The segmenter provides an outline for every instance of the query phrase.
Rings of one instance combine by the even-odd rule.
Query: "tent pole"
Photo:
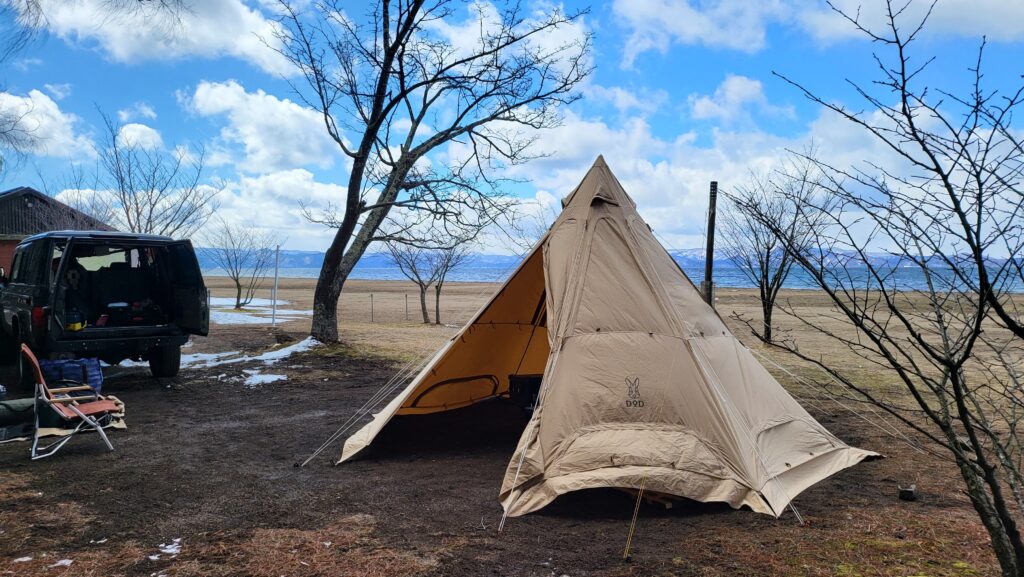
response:
[[[646,474],[642,479],[640,488],[637,494],[637,500],[628,534],[627,541],[623,555],[623,560],[628,561],[631,559],[629,554],[637,520],[640,506],[646,483]]]
[[[275,260],[274,283],[272,294],[272,327],[276,327],[276,320],[277,298],[278,290],[279,268],[279,259],[280,245],[278,244],[275,249]]]
[[[713,273],[716,209],[716,204],[718,192],[718,181],[711,181],[710,186],[707,231],[707,242],[705,260],[705,270],[704,279],[702,283],[703,295],[706,302],[713,308],[715,307],[713,283]]]

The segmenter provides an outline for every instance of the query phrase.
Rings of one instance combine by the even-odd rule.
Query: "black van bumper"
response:
[[[142,358],[151,348],[166,347],[179,347],[188,341],[188,335],[182,334],[148,336],[83,339],[71,339],[52,342],[48,348],[51,353],[70,353],[77,357],[97,357],[111,363],[130,358]]]

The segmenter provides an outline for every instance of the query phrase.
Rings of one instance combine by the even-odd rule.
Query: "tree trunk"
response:
[[[237,310],[242,308],[242,286],[239,279],[233,279],[236,286],[236,300],[234,308]]]
[[[421,310],[424,324],[429,324],[430,322],[427,305],[426,299],[427,285],[420,285],[419,289],[420,291],[420,298]]]
[[[440,307],[441,289],[442,287],[440,283],[435,286],[435,324],[441,325]]]
[[[763,340],[767,343],[772,343],[773,334],[772,325],[772,321],[774,302],[767,301],[763,301],[762,305],[763,313]]]
[[[1015,547],[1005,526],[1001,521],[988,492],[985,489],[983,480],[978,477],[971,464],[957,459],[959,469],[967,487],[967,493],[991,540],[991,545],[999,563],[1002,577],[1024,577],[1024,559],[1019,559],[1015,551]],[[955,435],[951,435],[947,433],[947,437],[955,439]]]
[[[314,295],[314,305],[311,330],[311,336],[318,341],[325,343],[336,342],[338,338],[337,309],[340,290],[335,291],[331,282],[325,283],[318,282]]]
[[[317,341],[328,343],[338,341],[337,315],[338,301],[348,276],[371,243],[374,235],[390,210],[388,203],[393,202],[398,193],[398,185],[408,173],[408,167],[399,167],[394,170],[387,186],[377,200],[385,206],[369,211],[357,234],[355,229],[360,217],[359,194],[365,159],[354,162],[351,176],[345,216],[325,256],[315,292],[311,334]]]
[[[325,343],[337,342],[338,338],[337,313],[338,302],[344,283],[345,279],[341,277],[340,282],[336,281],[341,272],[341,250],[336,250],[342,231],[340,228],[326,255],[314,293],[313,315],[311,329],[311,336],[318,341]],[[342,248],[347,243],[347,239],[341,244]]]

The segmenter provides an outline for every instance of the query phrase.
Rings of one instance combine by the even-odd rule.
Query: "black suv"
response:
[[[105,232],[62,231],[45,233],[26,238],[16,247],[9,278],[0,292],[0,346],[7,362],[17,361],[20,343],[27,343],[40,358],[97,357],[111,365],[126,359],[147,360],[155,377],[174,377],[180,368],[180,348],[192,334],[207,335],[209,325],[209,304],[208,295],[191,242],[160,236]]]

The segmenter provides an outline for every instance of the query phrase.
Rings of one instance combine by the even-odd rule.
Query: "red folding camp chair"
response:
[[[71,385],[59,388],[49,388],[46,382],[37,359],[27,345],[22,344],[22,353],[32,368],[36,384],[35,413],[35,428],[31,455],[33,460],[47,457],[53,455],[76,434],[91,430],[96,431],[110,451],[114,449],[102,426],[101,421],[109,421],[110,415],[119,411],[117,404],[101,396],[89,386],[75,381],[61,380],[56,384]],[[72,432],[53,444],[39,448],[40,412],[45,410],[52,410],[66,423],[77,423]]]

